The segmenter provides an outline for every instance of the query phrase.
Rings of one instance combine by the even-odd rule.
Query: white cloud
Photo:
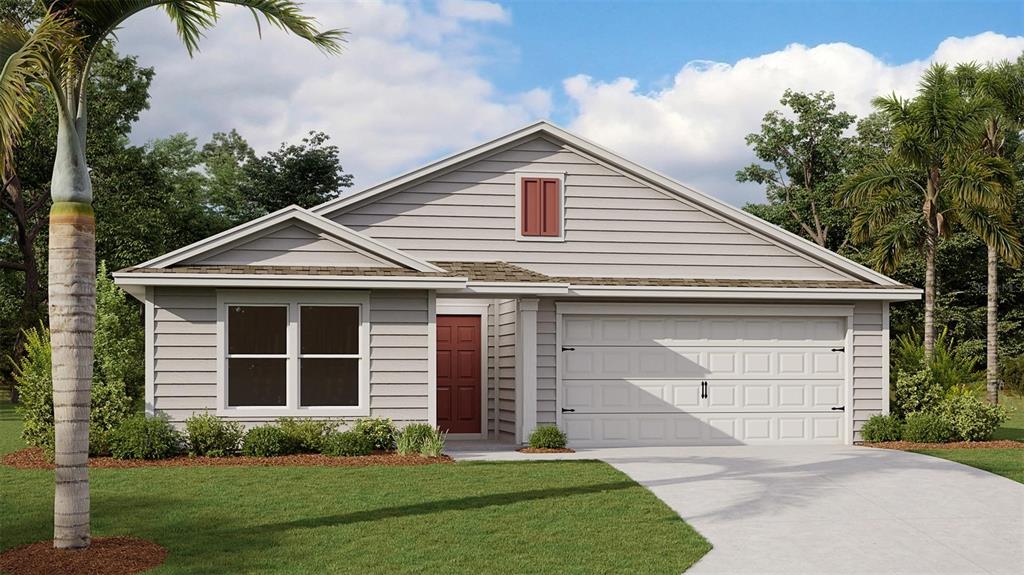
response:
[[[838,107],[861,116],[870,112],[871,98],[892,92],[911,97],[921,74],[931,62],[980,62],[1015,58],[1024,51],[1024,37],[1010,38],[990,32],[967,38],[948,38],[941,43],[929,59],[896,65],[888,64],[867,51],[844,43],[824,44],[812,47],[792,44],[779,51],[745,59],[732,64],[699,61],[685,64],[666,88],[649,92],[642,91],[635,80],[626,77],[604,82],[580,75],[564,80],[564,89],[578,110],[570,128],[633,159],[678,178],[706,192],[736,204],[763,198],[757,186],[735,183],[734,172],[754,159],[744,144],[745,135],[758,129],[764,112],[780,107],[778,100],[785,89],[835,92]]]
[[[486,26],[508,22],[508,13],[495,3],[465,0],[450,0],[431,10],[417,4],[367,3],[308,3],[306,7],[324,27],[341,27],[352,31],[342,56],[325,56],[301,40],[265,25],[260,41],[249,11],[225,7],[218,24],[200,44],[201,52],[190,61],[163,12],[151,9],[127,21],[118,35],[120,52],[140,55],[140,64],[157,68],[152,91],[152,109],[144,113],[132,136],[139,142],[184,130],[204,140],[212,132],[236,128],[258,150],[274,149],[283,141],[296,141],[310,130],[324,130],[342,150],[343,166],[355,175],[357,186],[369,185],[447,151],[464,148],[550,114],[551,96],[546,90],[531,90],[521,94],[501,94],[477,70],[487,62]]]

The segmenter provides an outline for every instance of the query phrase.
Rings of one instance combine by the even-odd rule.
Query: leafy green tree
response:
[[[88,473],[89,385],[92,370],[95,315],[95,223],[92,184],[86,157],[87,85],[94,54],[126,19],[146,8],[160,6],[168,13],[189,53],[195,52],[202,32],[216,24],[216,1],[198,0],[50,0],[47,12],[32,30],[16,23],[6,23],[0,32],[0,138],[1,166],[8,164],[35,106],[39,86],[50,91],[57,106],[56,150],[50,192],[52,200],[49,235],[49,302],[54,378],[55,437],[57,473],[54,516],[54,545],[59,548],[78,548],[90,545]],[[250,7],[253,13],[325,50],[336,53],[342,36],[341,31],[318,31],[313,19],[301,13],[299,6],[290,0],[234,0],[229,3]]]
[[[745,140],[760,161],[738,171],[735,178],[740,182],[755,182],[766,187],[767,205],[748,205],[745,209],[807,238],[821,246],[837,251],[846,245],[849,222],[847,211],[835,202],[835,195],[846,174],[846,159],[854,143],[853,138],[845,134],[855,120],[855,115],[836,110],[834,95],[824,92],[810,94],[786,90],[779,103],[791,109],[789,115],[775,109],[764,116],[760,132],[749,134]]]
[[[98,268],[97,285],[97,314],[95,340],[96,350],[96,371],[99,379],[116,385],[123,390],[131,400],[138,404],[144,393],[145,373],[144,369],[145,345],[144,326],[138,304],[114,283],[105,263],[101,261]]]
[[[924,341],[925,357],[931,361],[935,338],[936,255],[940,236],[949,234],[957,221],[982,237],[1007,257],[1018,258],[1022,249],[1014,231],[999,215],[1005,211],[1002,183],[1012,172],[1011,166],[977,149],[984,121],[994,108],[992,102],[984,97],[964,97],[953,74],[944,65],[933,65],[923,76],[916,99],[906,101],[896,96],[875,99],[874,105],[888,117],[893,126],[893,152],[885,159],[872,164],[848,180],[843,186],[845,206],[857,209],[851,228],[855,239],[872,243],[872,263],[886,271],[893,269],[909,250],[923,248],[925,263]]]

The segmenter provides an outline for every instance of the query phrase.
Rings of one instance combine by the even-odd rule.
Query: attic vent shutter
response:
[[[556,179],[542,178],[523,178],[521,184],[521,207],[522,211],[521,220],[521,234],[525,236],[560,237],[561,215],[560,181]]]

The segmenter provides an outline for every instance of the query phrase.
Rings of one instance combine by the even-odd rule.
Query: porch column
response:
[[[537,298],[521,298],[518,302],[517,310],[518,314],[516,330],[517,338],[518,378],[518,385],[520,392],[517,396],[522,400],[517,407],[518,418],[520,425],[517,440],[520,444],[526,442],[537,424],[537,314],[539,302]]]

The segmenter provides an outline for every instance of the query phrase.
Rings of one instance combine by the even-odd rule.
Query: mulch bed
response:
[[[531,454],[550,453],[575,453],[574,449],[568,448],[537,448],[525,447],[517,450],[518,452],[523,453]]]
[[[938,443],[919,443],[903,441],[867,443],[860,443],[864,446],[879,448],[902,450],[943,449],[1024,449],[1024,442],[1011,440],[996,440],[992,441],[964,442]]]
[[[0,570],[11,575],[130,575],[145,572],[163,563],[167,554],[167,550],[155,543],[132,537],[95,537],[88,548],[77,550],[54,549],[52,540],[37,542],[8,550],[0,554]]]
[[[110,457],[101,457],[89,458],[89,468],[119,468],[209,466],[291,466],[336,467],[399,466],[407,466],[449,463],[454,462],[449,456],[425,457],[418,455],[399,455],[395,453],[378,453],[373,455],[353,457],[335,457],[316,454],[303,454],[273,457],[248,457],[242,456],[220,457],[195,457],[181,456],[158,460],[123,460]],[[53,469],[54,465],[46,459],[41,448],[27,448],[7,454],[0,461],[5,465],[20,469]]]

